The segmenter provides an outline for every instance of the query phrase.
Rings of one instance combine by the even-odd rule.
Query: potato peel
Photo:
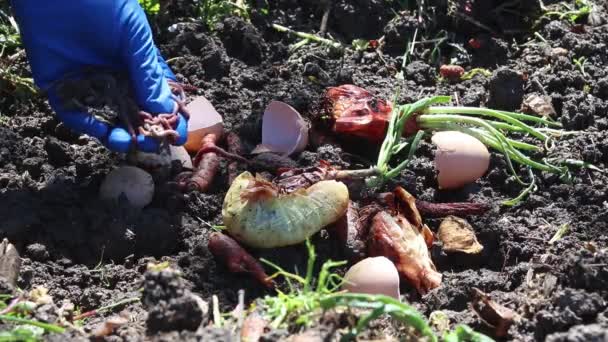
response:
[[[298,190],[288,194],[280,193],[279,188],[275,185],[263,179],[255,177],[249,172],[243,172],[234,180],[225,197],[222,210],[223,218],[227,233],[240,242],[255,248],[270,248],[281,247],[301,243],[325,227],[335,222],[345,214],[349,201],[349,195],[347,187],[341,182],[330,180],[318,182],[307,188]]]

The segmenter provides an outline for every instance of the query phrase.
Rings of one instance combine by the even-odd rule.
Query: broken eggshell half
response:
[[[196,153],[201,149],[203,137],[211,133],[216,135],[220,139],[223,132],[223,120],[220,114],[215,109],[211,103],[203,96],[200,96],[196,98],[186,106],[191,116],[188,123],[188,138],[184,146],[189,153]]]
[[[309,134],[309,125],[293,107],[281,101],[272,101],[266,108],[264,112],[262,126],[262,142],[250,153],[257,154],[267,152],[272,152],[287,155],[291,155],[303,151],[308,144]]]
[[[132,166],[124,166],[113,170],[106,176],[101,185],[99,195],[102,200],[117,201],[123,193],[129,202],[133,207],[141,209],[148,205],[152,200],[154,195],[155,187],[152,175],[142,169]]]
[[[453,189],[460,188],[468,184],[475,182],[485,174],[489,166],[490,158],[490,154],[486,146],[480,141],[474,137],[458,131],[442,131],[434,134],[431,140],[437,148],[435,154],[435,166],[438,173],[437,180],[440,189]]]
[[[374,295],[379,294],[389,296],[399,300],[400,296],[399,281],[399,274],[394,264],[387,258],[383,256],[365,258],[354,265],[347,271],[344,277],[344,283],[341,287],[345,290],[352,293],[361,293]]]

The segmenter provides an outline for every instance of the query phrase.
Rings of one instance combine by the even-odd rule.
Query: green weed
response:
[[[160,1],[158,0],[139,0],[139,3],[144,10],[148,15],[153,15],[151,16],[158,14],[160,10]]]
[[[62,327],[54,324],[45,323],[30,319],[31,310],[23,310],[19,304],[10,307],[8,310],[10,311],[0,314],[0,323],[10,324],[13,323],[15,324],[10,330],[0,331],[0,342],[19,341],[28,342],[41,341],[46,333],[62,333],[66,330]],[[8,305],[7,301],[11,300],[12,296],[10,295],[2,295],[0,298],[0,310],[6,310]],[[21,302],[25,303],[29,302]]]
[[[213,30],[216,24],[221,21],[225,17],[231,15],[236,15],[248,21],[250,20],[250,5],[244,0],[235,0],[234,2],[227,0],[204,0],[200,2],[199,9],[199,15],[203,21],[210,30]]]
[[[555,10],[551,10],[544,6],[541,0],[541,8],[544,12],[541,18],[557,18],[561,20],[565,19],[574,24],[584,17],[590,14],[592,9],[592,3],[588,0],[575,0],[573,5],[569,5],[566,3],[560,3],[560,7]]]

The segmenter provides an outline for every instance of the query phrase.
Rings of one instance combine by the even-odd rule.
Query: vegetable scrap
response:
[[[469,254],[479,254],[483,250],[483,246],[478,241],[472,226],[464,219],[454,216],[447,216],[442,222],[439,227],[438,234],[438,239],[442,244],[443,250],[447,252],[461,252]]]
[[[473,302],[470,304],[473,310],[481,319],[485,323],[494,329],[494,332],[497,337],[505,337],[510,327],[518,316],[514,311],[497,303],[490,298],[490,296],[477,288],[473,288]]]
[[[456,65],[442,65],[439,70],[441,76],[451,81],[459,80],[465,72],[464,68],[460,66]]]
[[[521,109],[522,112],[536,115],[545,118],[550,118],[555,117],[556,113],[555,109],[552,103],[552,99],[548,96],[544,95],[531,94],[525,98],[522,104]]]
[[[322,102],[324,109],[334,121],[332,129],[335,133],[352,135],[365,138],[372,141],[381,142],[384,137],[391,110],[391,103],[375,96],[365,89],[348,84],[337,87],[331,87],[327,89],[323,97]]]
[[[534,170],[552,173],[567,181],[571,178],[570,167],[585,167],[591,170],[598,168],[582,161],[562,160],[545,155],[543,159],[539,160],[532,157],[544,152],[551,152],[549,146],[553,139],[572,133],[560,130],[561,124],[550,119],[526,114],[483,108],[441,105],[451,102],[451,96],[436,96],[425,98],[409,104],[396,104],[378,98],[364,89],[351,85],[344,85],[330,88],[326,91],[322,102],[326,111],[334,121],[333,132],[364,138],[372,142],[383,140],[376,165],[378,175],[368,180],[368,185],[376,187],[395,177],[406,168],[425,134],[430,132],[457,131],[477,139],[484,145],[503,155],[510,173],[519,184],[526,187],[514,200],[504,201],[505,206],[518,203],[529,193],[536,190]],[[509,133],[523,133],[536,140],[541,146],[508,137]],[[482,156],[475,165],[480,169],[472,169],[470,180],[462,179],[460,184],[477,178],[485,164]],[[529,181],[525,182],[516,170],[513,161],[527,170]],[[403,150],[409,150],[407,157],[394,167],[390,166]],[[533,127],[529,124],[535,124],[542,127]],[[479,147],[478,143],[469,145]]]
[[[234,240],[230,237],[224,234],[217,232],[213,232],[209,238],[208,247],[211,253],[227,267],[231,272],[238,273],[244,273],[251,274],[255,279],[268,288],[274,288],[274,283],[265,272],[261,264]]]
[[[391,260],[395,265],[401,276],[408,280],[415,288],[422,295],[439,286],[443,277],[437,270],[431,259],[424,233],[420,228],[414,226],[404,217],[398,214],[394,216],[385,211],[381,211],[373,217],[368,240],[368,255],[373,256],[384,256]]]
[[[244,172],[236,178],[230,187],[225,197],[222,209],[222,214],[227,233],[239,241],[249,246],[259,248],[271,248],[301,243],[321,229],[337,221],[347,210],[349,199],[348,189],[343,183],[331,180],[324,180],[316,183],[305,189],[300,189],[288,194],[282,193],[280,188],[271,182],[259,176],[255,177],[249,172]]]
[[[204,192],[208,190],[212,183],[216,175],[219,170],[220,162],[219,156],[215,153],[212,152],[208,153],[199,153],[195,157],[193,161],[193,165],[195,168],[190,178],[185,185],[188,190],[192,191],[194,190]],[[219,138],[219,136],[214,133],[209,133],[203,137],[201,150],[208,146],[214,146]]]

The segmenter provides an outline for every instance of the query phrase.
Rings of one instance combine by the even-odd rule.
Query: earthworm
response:
[[[227,235],[215,232],[210,235],[208,245],[209,251],[227,267],[231,272],[238,273],[246,273],[250,274],[263,285],[269,288],[274,288],[274,283],[265,272],[261,264],[254,258],[233,239]]]

